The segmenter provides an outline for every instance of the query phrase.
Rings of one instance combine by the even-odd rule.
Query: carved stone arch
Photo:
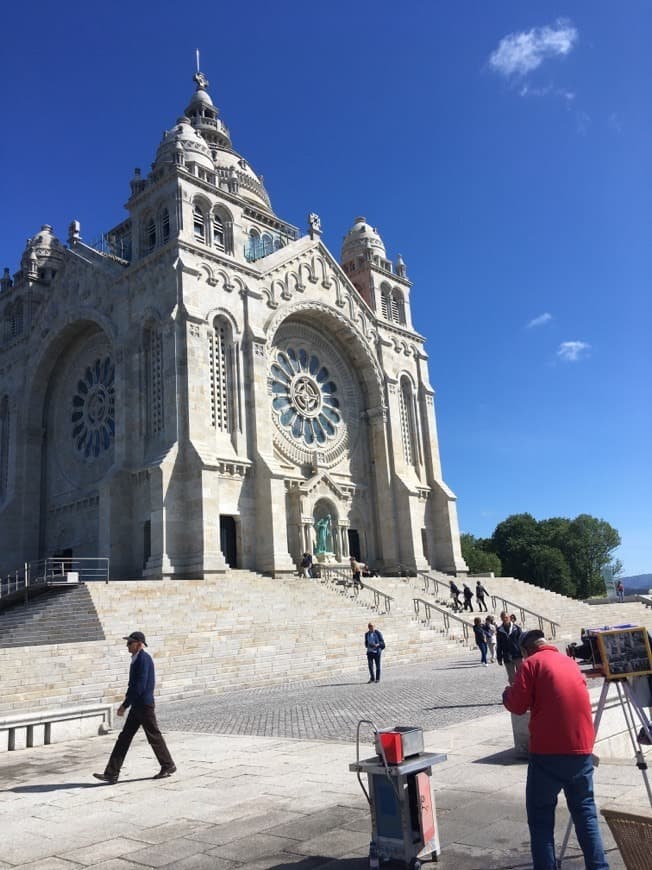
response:
[[[266,301],[267,306],[273,309],[277,308],[279,304],[275,297],[273,292],[273,288],[264,287],[261,291],[263,297]]]
[[[214,286],[218,283],[216,278],[215,273],[212,267],[209,263],[203,262],[200,265],[198,270],[204,281],[210,286]]]
[[[397,384],[398,382],[399,386],[404,379],[408,381],[413,391],[416,391],[417,387],[417,382],[414,376],[411,372],[406,369],[399,369],[396,376]]]
[[[244,282],[238,275],[233,275],[228,277],[233,290],[238,293],[243,293],[247,291],[247,287]]]
[[[370,407],[376,407],[385,410],[384,389],[384,376],[377,359],[374,354],[368,338],[358,327],[339,311],[326,304],[312,301],[298,301],[273,314],[267,321],[264,328],[269,347],[273,344],[275,336],[282,323],[292,317],[303,314],[323,319],[326,323],[330,322],[330,326],[333,331],[341,334],[348,333],[352,341],[346,341],[346,351],[367,388]]]
[[[329,289],[331,285],[330,274],[326,261],[322,256],[317,255],[313,257],[313,269],[317,281],[321,281],[322,286]]]
[[[304,286],[300,286],[299,278],[296,272],[292,271],[288,271],[286,275],[286,286],[289,294],[291,295],[298,292],[302,292]]]
[[[214,280],[217,286],[218,284],[224,291],[228,292],[232,292],[234,288],[230,275],[224,270],[221,269],[216,271]]]
[[[307,262],[302,262],[299,266],[299,286],[303,287],[306,281],[312,283],[316,282],[313,271],[310,266]]]
[[[202,211],[207,217],[211,212],[211,204],[209,199],[204,195],[200,193],[195,193],[192,197],[192,205],[202,210]]]
[[[272,297],[276,300],[280,298],[287,298],[287,294],[285,286],[281,279],[273,279],[271,283],[271,289]]]
[[[210,328],[212,328],[216,319],[222,318],[228,322],[234,338],[241,338],[241,331],[236,319],[230,310],[222,306],[217,306],[209,311],[206,318]]]

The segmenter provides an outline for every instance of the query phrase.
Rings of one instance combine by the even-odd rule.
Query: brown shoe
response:
[[[158,774],[154,775],[152,779],[159,779],[166,778],[170,776],[175,773],[177,769],[173,763],[171,766],[166,767],[162,767]]]

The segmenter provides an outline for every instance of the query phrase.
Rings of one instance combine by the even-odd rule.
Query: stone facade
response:
[[[201,577],[235,567],[276,574],[295,570],[304,550],[327,562],[343,562],[353,553],[383,570],[436,568],[451,573],[466,571],[460,549],[455,497],[442,480],[434,408],[423,337],[413,330],[410,306],[411,284],[400,256],[393,265],[376,230],[359,217],[344,239],[340,263],[322,243],[319,216],[311,214],[306,235],[276,216],[262,182],[245,159],[233,150],[230,135],[208,93],[206,79],[198,72],[195,92],[182,118],[164,135],[148,177],[135,170],[125,221],[107,234],[103,246],[84,243],[78,222],[72,222],[65,247],[46,224],[28,243],[18,273],[1,278],[2,342],[0,346],[0,573],[19,568],[24,561],[52,555],[109,556],[112,578]]]

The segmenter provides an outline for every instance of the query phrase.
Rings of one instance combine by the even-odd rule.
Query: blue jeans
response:
[[[368,651],[367,656],[369,673],[372,680],[378,681],[380,680],[381,666],[381,650],[373,652]],[[375,677],[374,674],[374,665],[375,667]]]
[[[487,651],[488,647],[486,642],[478,642],[477,645],[481,653],[481,663],[487,664]]]
[[[554,837],[555,810],[559,792],[563,789],[579,843],[583,853],[587,870],[609,870],[600,833],[593,790],[593,766],[591,755],[548,755],[530,753],[526,791],[526,808],[530,833],[533,870],[553,870],[557,867],[555,854]]]

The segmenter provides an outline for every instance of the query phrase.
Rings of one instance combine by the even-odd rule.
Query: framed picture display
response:
[[[625,627],[596,632],[599,651],[605,678],[612,679],[648,674],[652,673],[652,653],[647,629],[643,627]]]

